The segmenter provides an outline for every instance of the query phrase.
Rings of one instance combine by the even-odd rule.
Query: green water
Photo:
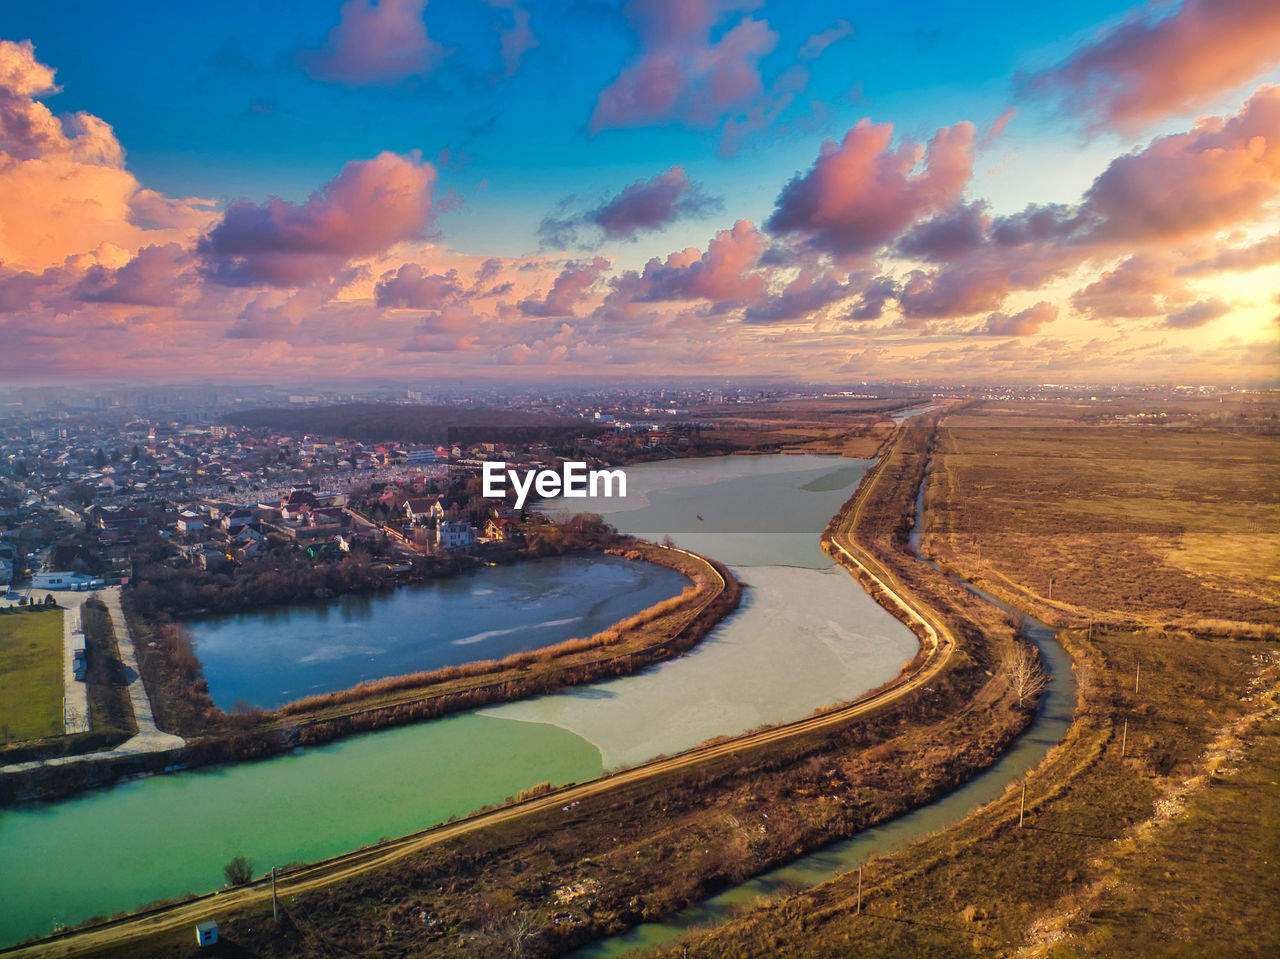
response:
[[[143,779],[50,805],[0,811],[0,946],[51,932],[56,925],[132,909],[155,899],[210,891],[223,884],[222,867],[236,854],[249,857],[260,874],[274,865],[327,858],[387,838],[400,836],[501,801],[542,780],[558,784],[592,779],[604,771],[599,751],[580,736],[553,726],[464,714],[425,724],[371,734],[261,762],[183,772]]]
[[[542,781],[583,781],[619,764],[635,763],[718,736],[809,714],[816,707],[853,698],[892,676],[916,648],[915,638],[818,549],[818,535],[869,464],[835,457],[768,456],[669,461],[630,467],[627,499],[574,504],[576,509],[598,508],[622,529],[659,539],[671,534],[679,544],[730,563],[745,583],[743,607],[692,652],[641,674],[495,709],[366,736],[261,763],[154,777],[42,808],[0,812],[0,945],[51,931],[55,922],[74,923],[188,892],[206,892],[222,884],[222,865],[240,853],[253,859],[260,872],[287,862],[315,861],[388,837],[403,835],[503,799]],[[530,622],[528,604],[494,604],[514,622]],[[493,623],[468,628],[467,640],[493,633]],[[598,600],[598,591],[580,591],[584,605]]]

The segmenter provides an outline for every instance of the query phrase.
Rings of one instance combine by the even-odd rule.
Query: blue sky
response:
[[[170,359],[204,347],[247,377],[291,357],[299,375],[350,376],[374,363],[392,376],[463,370],[482,376],[572,377],[585,363],[639,378],[677,364],[685,375],[871,375],[876,370],[1025,379],[1146,374],[1165,379],[1227,375],[1245,364],[1252,380],[1274,375],[1276,291],[1268,273],[1280,185],[1272,103],[1280,73],[1280,15],[1272,0],[1189,0],[1143,4],[1091,1],[1037,6],[1013,2],[878,4],[764,0],[433,0],[249,3],[65,2],[8,5],[0,35],[0,168],[0,326],[53,357],[38,375],[71,376],[88,364],[67,343],[97,336],[123,377],[154,378]]]
[[[314,2],[227,2],[212,5],[136,2],[121,6],[89,2],[16,5],[6,13],[5,36],[32,40],[42,61],[56,65],[62,92],[48,102],[58,111],[86,110],[111,122],[139,179],[163,193],[217,198],[303,198],[352,159],[416,149],[433,161],[445,149],[470,161],[441,168],[441,184],[463,195],[463,209],[442,219],[457,242],[475,243],[475,251],[518,255],[538,248],[534,228],[550,206],[569,194],[606,194],[677,163],[748,202],[734,214],[764,218],[784,180],[808,166],[823,137],[839,133],[866,115],[919,140],[960,118],[988,126],[1010,105],[1015,71],[1047,67],[1081,38],[1123,14],[1125,3],[1081,2],[1036,7],[1019,2],[912,3],[908,21],[896,5],[800,3],[764,5],[758,11],[781,36],[761,65],[766,80],[785,71],[806,39],[845,19],[855,33],[835,42],[815,64],[805,95],[732,158],[718,155],[720,131],[671,125],[588,133],[588,120],[598,92],[615,77],[637,45],[617,3],[532,3],[529,22],[538,39],[513,78],[489,80],[502,67],[494,28],[503,14],[478,0],[430,3],[424,13],[429,35],[453,50],[436,76],[385,86],[354,87],[314,81],[298,64],[299,51],[319,47],[338,20],[339,4]],[[1021,116],[1009,133],[1030,144],[1059,130],[1035,131],[1035,116]],[[1070,200],[1080,185],[1080,175],[1064,177],[1062,200]],[[1109,153],[1102,148],[1091,152],[1090,177]],[[690,242],[705,242],[706,227],[688,229]],[[1020,190],[1010,190],[1010,204],[1036,199]],[[811,101],[825,110],[812,121]]]

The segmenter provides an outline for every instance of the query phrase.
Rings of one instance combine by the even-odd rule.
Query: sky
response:
[[[1047,6],[1008,2],[881,4],[751,0],[384,0],[112,4],[54,1],[6,4],[0,32],[0,382],[560,383],[803,381],[828,384],[914,379],[937,383],[1198,383],[1275,386],[1280,379],[1280,8],[1273,0],[1190,0],[1136,4],[1083,0]]]

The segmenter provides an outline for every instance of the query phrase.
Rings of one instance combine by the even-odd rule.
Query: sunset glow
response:
[[[1034,11],[1005,2],[913,5],[909,11],[753,0],[642,0],[594,5],[528,0],[350,0],[279,8],[233,1],[198,12],[173,4],[16,6],[6,11],[0,51],[0,372],[6,382],[350,381],[617,382],[734,377],[828,382],[914,378],[958,382],[1275,382],[1280,291],[1280,6],[1271,0],[1129,4],[1093,1]]]

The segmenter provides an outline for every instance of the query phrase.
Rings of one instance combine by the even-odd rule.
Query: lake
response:
[[[691,582],[679,572],[665,567],[602,554],[581,554],[484,568],[384,592],[349,595],[332,601],[276,607],[190,621],[186,624],[202,663],[213,702],[228,712],[238,703],[271,709],[302,697],[345,689],[360,682],[505,656],[593,634],[681,592]]]

